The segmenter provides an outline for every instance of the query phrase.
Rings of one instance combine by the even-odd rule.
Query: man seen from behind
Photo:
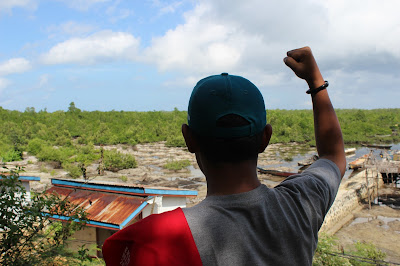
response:
[[[256,86],[245,78],[224,73],[200,80],[194,88],[189,102],[188,115],[188,124],[182,125],[182,132],[189,151],[195,154],[199,166],[207,179],[207,197],[200,203],[192,207],[150,216],[111,236],[103,246],[103,253],[107,265],[311,265],[318,238],[318,232],[328,211],[334,200],[346,166],[341,129],[327,91],[328,83],[324,81],[310,48],[306,47],[287,52],[284,63],[292,69],[297,76],[307,82],[313,105],[315,136],[318,154],[320,159],[301,174],[291,176],[273,189],[261,184],[257,176],[257,164],[258,154],[263,152],[267,147],[272,134],[272,127],[267,123],[264,99]]]

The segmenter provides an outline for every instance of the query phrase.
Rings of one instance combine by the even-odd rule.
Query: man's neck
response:
[[[219,163],[215,165],[208,165],[204,171],[207,181],[207,196],[216,195],[225,195],[236,194],[250,191],[256,188],[261,184],[257,176],[257,161],[251,160],[237,163]]]

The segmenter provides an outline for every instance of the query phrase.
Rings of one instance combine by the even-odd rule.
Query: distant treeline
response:
[[[119,111],[102,112],[98,111],[82,111],[71,102],[68,111],[48,112],[44,110],[36,112],[34,108],[27,108],[24,112],[5,110],[0,107],[0,156],[4,162],[20,159],[22,152],[27,151],[32,154],[45,157],[46,149],[64,149],[65,156],[69,158],[77,158],[80,153],[86,161],[98,159],[98,155],[90,157],[93,145],[125,144],[132,145],[152,142],[165,141],[168,146],[185,146],[181,133],[181,124],[186,123],[187,112],[178,110],[168,111],[131,112]],[[382,109],[370,110],[345,109],[336,111],[342,127],[345,143],[400,143],[399,131],[400,117],[400,109]],[[315,145],[312,110],[267,110],[267,121],[273,126],[273,136],[270,143],[277,143],[298,142]],[[89,145],[84,151],[81,144]]]

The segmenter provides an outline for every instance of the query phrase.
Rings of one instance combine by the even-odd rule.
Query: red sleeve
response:
[[[135,265],[172,265],[176,266],[183,265],[192,265],[190,266],[202,265],[200,257],[188,224],[181,208],[160,214],[154,214],[116,233],[107,239],[104,244],[102,250],[106,264],[111,266],[116,265],[120,266]]]

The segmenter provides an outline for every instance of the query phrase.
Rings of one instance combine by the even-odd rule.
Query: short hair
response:
[[[247,160],[257,160],[259,151],[262,141],[262,136],[263,130],[255,135],[235,138],[221,138],[200,136],[195,133],[195,136],[198,141],[200,146],[200,150],[210,162],[217,163],[227,162],[234,163]],[[250,123],[241,116],[233,114],[228,114],[217,120],[217,127],[232,128],[248,125]]]

